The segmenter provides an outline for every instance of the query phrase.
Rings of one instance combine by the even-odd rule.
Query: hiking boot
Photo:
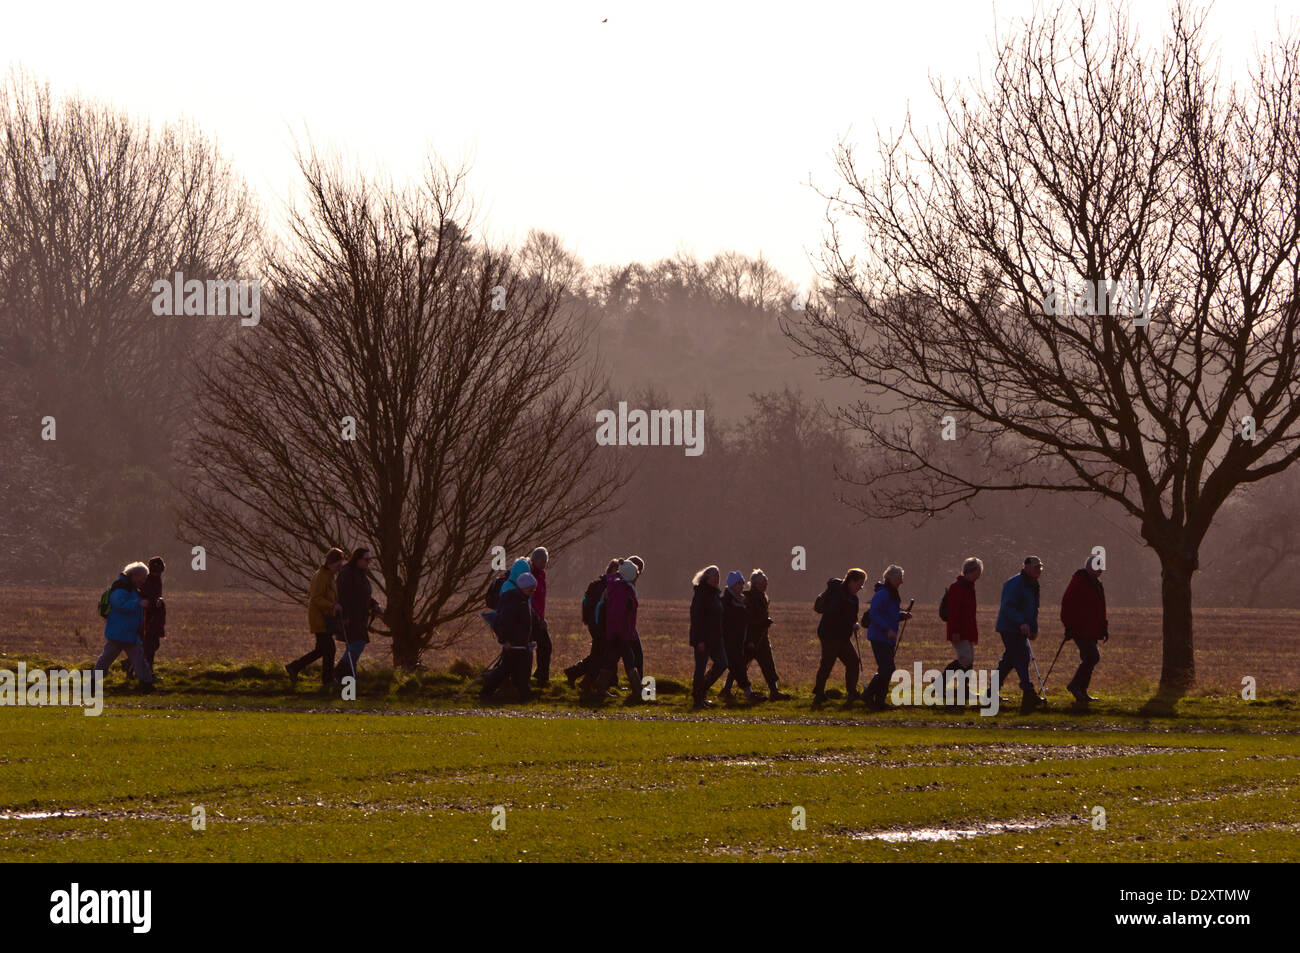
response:
[[[150,694],[155,691],[155,687],[152,682],[140,683],[138,690],[142,694]]]
[[[828,698],[824,691],[815,691],[813,698],[813,704],[818,706],[823,705],[827,702]]]
[[[755,692],[751,686],[744,689],[744,694],[746,699],[751,702],[761,701],[764,697],[761,693]]]
[[[1020,710],[1023,713],[1030,713],[1044,706],[1043,700],[1033,691],[1027,690],[1023,692]]]
[[[790,700],[792,697],[790,694],[779,691],[777,687],[774,685],[769,688],[769,700],[774,701]]]
[[[732,700],[732,689],[728,686],[722,689],[719,693],[719,699],[728,702]]]
[[[1079,689],[1071,685],[1067,689],[1079,705],[1087,706],[1089,702],[1098,700],[1097,698],[1088,694],[1085,690]]]
[[[850,706],[862,699],[862,695],[858,692],[849,692],[846,696],[845,707]]]
[[[286,663],[285,669],[289,676],[290,682],[291,690],[296,689],[296,686],[298,678],[298,672]]]
[[[703,697],[698,696],[694,699],[693,708],[695,710],[701,710],[715,707],[713,702]]]
[[[567,684],[570,689],[574,688],[577,678],[577,673],[566,668],[565,673]]]

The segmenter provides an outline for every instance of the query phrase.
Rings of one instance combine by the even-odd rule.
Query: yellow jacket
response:
[[[322,566],[315,572],[310,585],[308,608],[308,618],[309,628],[312,633],[323,633],[326,629],[326,619],[333,615],[337,597],[336,579],[334,574]]]

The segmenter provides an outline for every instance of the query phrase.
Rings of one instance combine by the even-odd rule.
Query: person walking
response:
[[[508,679],[512,682],[520,701],[527,702],[532,698],[530,678],[533,660],[533,638],[536,615],[530,602],[537,586],[537,580],[528,571],[514,577],[514,584],[510,590],[501,592],[493,627],[502,648],[502,662],[486,673],[480,693],[480,700],[486,700]]]
[[[531,599],[531,607],[537,618],[533,634],[536,645],[536,670],[533,676],[541,690],[549,687],[549,675],[553,649],[553,644],[549,634],[549,627],[545,618],[545,608],[547,588],[546,578],[549,553],[546,547],[536,547],[529,558],[529,571],[536,580],[536,587]]]
[[[336,667],[336,674],[340,677],[357,677],[357,663],[369,640],[369,622],[371,615],[382,611],[377,601],[372,598],[372,588],[368,574],[371,558],[370,550],[362,547],[356,549],[338,573],[337,582],[337,594],[344,623],[342,641],[346,642],[346,648]]]
[[[1097,699],[1087,693],[1094,669],[1100,659],[1098,642],[1107,642],[1109,637],[1105,593],[1100,578],[1103,572],[1097,557],[1093,556],[1072,577],[1062,598],[1060,616],[1064,626],[1066,639],[1075,641],[1080,657],[1080,665],[1066,688],[1082,708]]]
[[[346,560],[342,549],[331,548],[325,556],[323,564],[315,571],[309,586],[307,613],[308,626],[315,639],[315,649],[286,665],[292,688],[296,687],[297,679],[302,670],[318,659],[322,662],[321,678],[322,688],[334,684],[335,637],[344,635],[343,608],[338,599],[337,577]]]
[[[638,601],[635,584],[638,573],[634,563],[625,560],[620,565],[613,579],[609,581],[605,595],[607,619],[602,664],[596,687],[597,696],[603,701],[610,687],[616,679],[617,665],[621,659],[630,684],[628,702],[639,701],[641,688],[641,673],[637,668],[634,646],[637,640],[637,621]]]
[[[690,608],[690,643],[694,651],[693,708],[698,709],[713,707],[713,703],[707,699],[707,693],[727,666],[723,634],[723,606],[719,588],[720,572],[718,566],[709,566],[696,573],[692,580],[693,596]]]
[[[155,662],[156,653],[165,634],[166,616],[166,607],[163,598],[162,576],[165,571],[165,563],[161,556],[154,556],[148,562],[148,574],[140,589],[140,593],[145,605],[142,644],[145,656],[154,675],[154,681],[157,681]]]
[[[603,602],[609,577],[617,572],[622,561],[616,558],[610,560],[604,572],[587,586],[581,604],[581,618],[589,633],[591,640],[589,652],[583,659],[563,670],[570,688],[581,678],[580,692],[587,694],[595,690],[595,680],[599,673],[604,642],[602,633],[607,621],[599,616],[604,610]]]
[[[769,614],[768,579],[763,570],[755,568],[751,573],[749,586],[745,593],[745,600],[748,617],[748,623],[745,650],[745,664],[747,670],[749,662],[756,660],[768,686],[770,700],[789,700],[792,696],[779,690],[778,675],[775,667],[769,635],[773,621]]]
[[[733,682],[739,685],[748,701],[760,700],[761,696],[754,692],[747,673],[746,648],[749,614],[744,595],[745,578],[739,571],[733,570],[727,576],[726,587],[722,595],[724,644],[728,667],[726,680],[720,696],[730,701]]]
[[[1042,701],[1034,687],[1030,674],[1030,641],[1036,639],[1038,634],[1038,611],[1040,599],[1039,577],[1045,567],[1040,558],[1032,555],[1025,558],[1021,571],[1007,580],[1002,587],[999,610],[995,626],[1004,645],[1004,651],[996,668],[997,686],[1004,684],[1006,677],[1014,669],[1018,674],[1022,691],[1021,711],[1027,713],[1041,707]]]
[[[147,602],[138,591],[149,574],[148,566],[141,562],[132,562],[125,566],[110,588],[105,629],[105,645],[92,670],[106,673],[119,654],[126,653],[142,692],[148,693],[154,690],[152,669],[143,650],[141,635]]]
[[[946,622],[946,638],[951,643],[956,656],[945,668],[945,682],[952,678],[954,673],[971,672],[974,664],[974,649],[978,641],[977,603],[975,586],[982,574],[983,564],[979,558],[971,556],[964,561],[961,572],[947,589],[944,599]]]
[[[820,643],[820,661],[814,685],[814,704],[819,705],[826,703],[825,685],[835,662],[841,661],[845,667],[846,704],[851,704],[859,698],[859,678],[861,663],[852,641],[859,628],[857,620],[859,605],[857,594],[865,583],[866,573],[860,567],[848,570],[842,580],[832,579],[824,595],[824,604],[817,632]]]
[[[862,620],[867,629],[867,635],[878,669],[866,689],[866,704],[880,711],[887,708],[886,698],[895,668],[895,658],[900,622],[911,618],[911,613],[902,610],[899,590],[904,581],[904,571],[899,565],[890,565],[875,586],[869,607]]]

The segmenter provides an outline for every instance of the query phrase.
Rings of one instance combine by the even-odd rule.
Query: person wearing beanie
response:
[[[645,673],[643,646],[638,634],[634,644],[634,650],[636,662],[636,667],[639,672]],[[645,570],[645,561],[638,555],[627,556],[627,560],[635,565],[637,570],[637,577],[638,583]]]
[[[605,596],[606,626],[603,659],[596,686],[597,696],[602,700],[616,677],[617,663],[622,659],[630,684],[628,703],[634,703],[640,699],[641,673],[637,668],[633,645],[637,638],[637,617],[638,601],[634,584],[638,574],[635,564],[625,559],[607,585]]]
[[[525,703],[531,699],[530,673],[532,669],[534,640],[534,623],[537,617],[531,606],[531,598],[537,587],[537,578],[527,571],[512,576],[514,583],[508,592],[503,589],[498,599],[498,607],[493,622],[493,629],[501,646],[501,660],[485,673],[480,695],[480,700],[486,700],[508,679],[512,682],[520,701]]]
[[[722,595],[724,644],[728,668],[727,679],[719,696],[730,701],[733,681],[739,685],[748,701],[760,700],[762,696],[754,692],[748,677],[745,655],[745,645],[747,640],[748,612],[744,596],[744,577],[739,571],[731,570],[726,579],[726,587]]]
[[[604,596],[611,575],[616,574],[622,561],[616,558],[610,560],[602,574],[587,585],[581,604],[581,618],[589,633],[591,640],[589,651],[583,659],[564,670],[569,687],[573,687],[580,677],[579,692],[585,695],[593,693],[603,657],[604,641],[603,635],[606,625]]]
[[[769,637],[769,631],[773,621],[769,616],[768,579],[762,569],[754,569],[751,574],[749,587],[745,592],[745,601],[748,617],[745,651],[745,665],[747,670],[750,661],[756,660],[769,688],[769,700],[790,700],[790,695],[779,690],[777,673],[775,667]]]
[[[1072,577],[1062,598],[1060,616],[1065,629],[1065,639],[1076,641],[1081,663],[1066,688],[1082,708],[1095,699],[1087,693],[1093,670],[1101,658],[1096,644],[1109,639],[1105,594],[1100,578],[1104,570],[1098,558],[1094,555]]]

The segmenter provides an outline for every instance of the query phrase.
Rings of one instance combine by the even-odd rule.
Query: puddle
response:
[[[80,817],[88,815],[92,812],[86,811],[71,810],[67,811],[43,811],[21,812],[0,812],[0,821],[9,820],[37,820],[66,817]]]
[[[1061,824],[1062,820],[1043,819],[1037,820],[999,822],[988,822],[965,828],[919,828],[850,833],[851,839],[861,841],[880,841],[890,843],[933,842],[952,842],[976,837],[1033,830]]]

